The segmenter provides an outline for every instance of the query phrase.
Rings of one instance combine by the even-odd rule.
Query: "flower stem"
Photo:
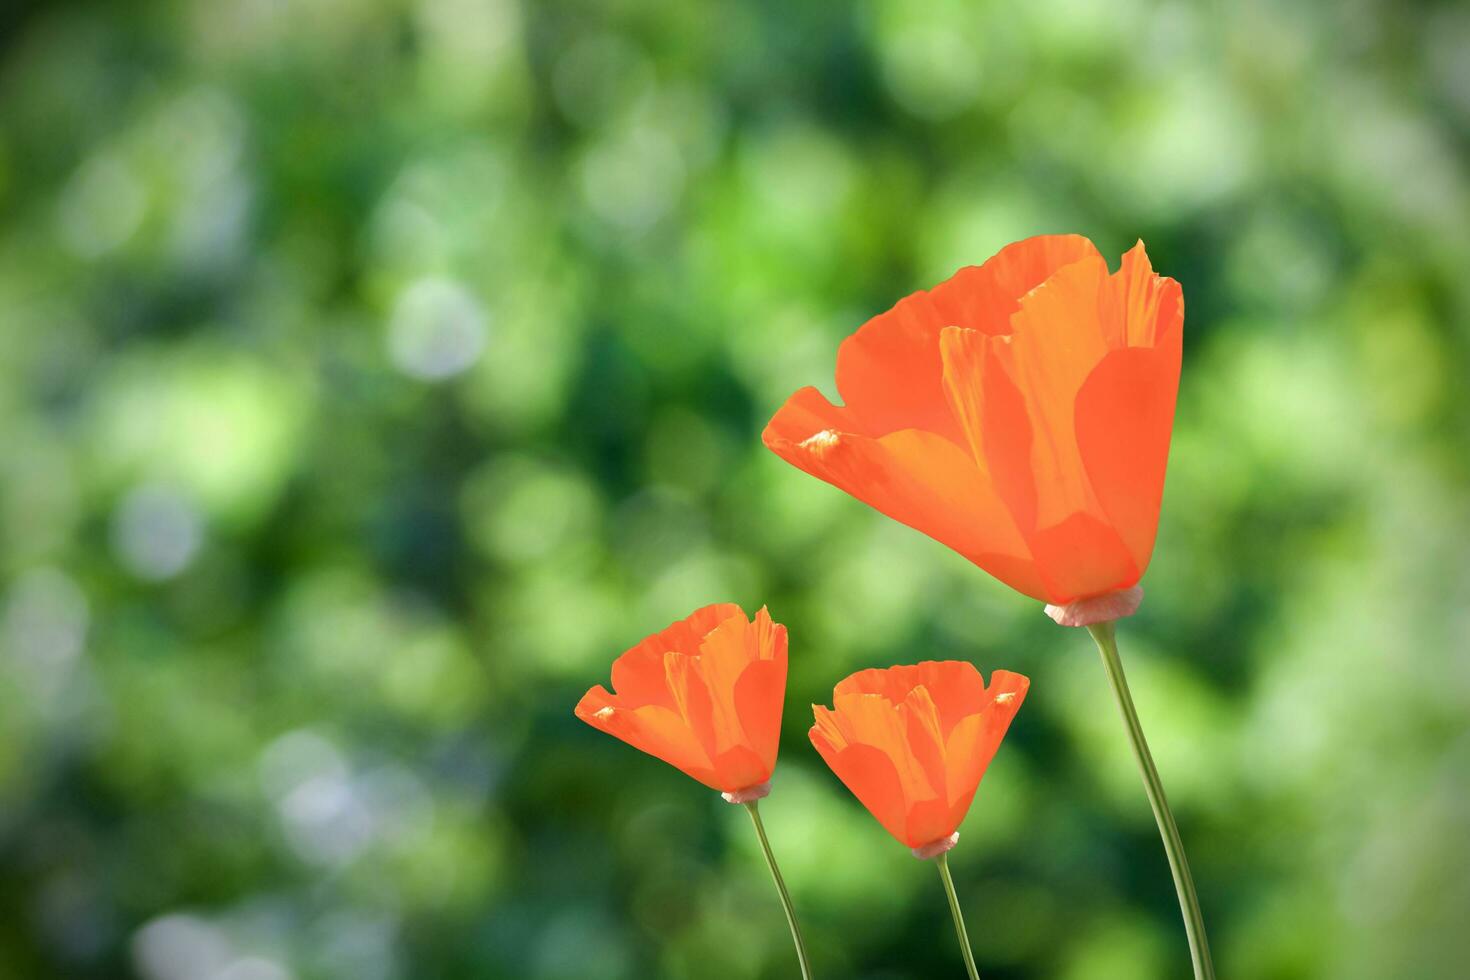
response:
[[[758,801],[752,800],[745,803],[760,841],[766,860],[779,894],[792,935],[796,950],[803,980],[811,980],[812,974],[804,940],[796,918],[792,901],[772,851],[758,811]]]
[[[946,893],[952,913],[957,934],[970,980],[980,980],[961,910],[947,862],[947,853],[940,853],[935,859]]]
[[[1145,790],[1159,829],[1172,874],[1186,930],[1196,980],[1214,980],[1215,975],[1209,951],[1203,918],[1181,838],[1148,746],[1135,708],[1117,648],[1113,621],[1087,626],[1101,654],[1105,669],[1128,734],[1134,756],[1143,778]]]

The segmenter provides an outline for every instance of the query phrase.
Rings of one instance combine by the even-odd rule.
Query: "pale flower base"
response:
[[[1048,604],[1045,608],[1046,614],[1061,626],[1084,627],[1133,615],[1139,609],[1143,596],[1143,589],[1139,584],[1128,589],[1080,600],[1061,606]]]
[[[959,832],[957,831],[946,837],[921,847],[911,848],[911,853],[917,858],[923,860],[931,859],[949,851],[956,846],[959,838]]]
[[[769,780],[734,792],[724,792],[720,795],[726,801],[733,804],[747,804],[766,797],[771,793],[771,785]]]

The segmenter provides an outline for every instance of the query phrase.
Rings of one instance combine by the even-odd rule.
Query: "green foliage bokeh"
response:
[[[978,796],[952,860],[983,974],[992,980],[1179,978],[1188,962],[1167,868],[1094,650],[952,553],[790,468],[759,447],[759,429],[788,393],[831,383],[836,344],[868,316],[1029,234],[1075,230],[1114,259],[1137,239],[1186,292],[1186,358],[1161,531],[1142,613],[1119,631],[1135,694],[1190,852],[1221,975],[1238,980],[1457,978],[1470,958],[1470,731],[1470,413],[1463,386],[1470,360],[1470,13],[1453,3],[867,2],[652,0],[185,0],[31,3],[0,15],[0,977],[178,980],[777,978],[796,974],[784,924],[744,814],[682,775],[576,722],[570,708],[627,645],[712,600],[763,605],[791,630],[791,674],[776,791],[762,808],[823,977],[932,978],[960,972],[940,885],[849,797],[806,744],[810,704],[859,667],[953,657],[1027,673],[1035,686]]]

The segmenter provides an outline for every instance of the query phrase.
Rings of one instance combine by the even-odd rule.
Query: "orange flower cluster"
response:
[[[787,633],[762,607],[752,622],[735,604],[710,605],[644,640],[615,660],[611,671],[615,694],[600,686],[590,689],[575,708],[576,717],[670,764],[737,803],[765,796],[775,764],[785,692]],[[954,835],[1029,685],[1027,677],[996,670],[988,687],[972,664],[952,661],[861,671],[836,685],[833,709],[815,705],[810,740],[833,771],[893,836],[917,851],[943,843]]]
[[[1178,282],[1154,274],[1141,241],[1113,274],[1091,242],[1078,235],[1038,236],[1009,246],[980,266],[966,268],[930,291],[915,292],[865,324],[838,349],[836,383],[845,404],[835,406],[814,388],[801,389],[775,414],[762,436],[766,445],[787,461],[945,544],[1013,588],[1047,602],[1057,620],[1076,626],[1133,612],[1154,544],[1181,360],[1183,301]],[[762,796],[775,764],[786,673],[786,633],[763,609],[750,621],[737,605],[708,606],[625,652],[612,666],[613,693],[596,686],[577,704],[577,717],[671,764],[734,800]],[[817,707],[810,739],[833,770],[896,839],[921,850],[953,835],[1027,688],[1024,676],[997,670],[988,685],[969,663],[928,663],[854,674],[835,687],[833,708]]]
[[[1027,239],[870,319],[840,346],[836,368],[837,406],[812,387],[799,390],[776,412],[763,433],[764,444],[788,462],[955,550],[1008,586],[1048,604],[1047,613],[1065,626],[1093,625],[1126,720],[1132,711],[1107,622],[1136,611],[1155,540],[1181,362],[1183,301],[1178,282],[1155,274],[1140,241],[1113,273],[1088,239],[1064,234]],[[831,708],[815,704],[810,740],[827,765],[888,832],[922,858],[937,857],[970,969],[975,974],[945,858],[986,771],[1030,687],[1026,676],[996,669],[988,682],[969,662],[927,662],[854,673],[835,686]],[[787,634],[763,608],[750,620],[738,605],[707,606],[625,652],[612,666],[613,693],[594,686],[576,707],[577,717],[665,761],[735,802],[747,803],[787,910],[805,977],[808,967],[802,939],[753,802],[769,793],[785,699]],[[1209,975],[1201,920],[1183,859],[1169,851],[1199,977]],[[1141,767],[1152,767],[1140,731],[1130,730]],[[1167,846],[1178,835],[1167,812],[1158,818]],[[1156,816],[1168,808],[1144,772]]]

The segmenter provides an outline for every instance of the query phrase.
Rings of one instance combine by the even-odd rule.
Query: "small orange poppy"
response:
[[[1141,579],[1154,549],[1182,352],[1183,298],[1178,282],[1154,274],[1141,241],[1125,255],[1115,274],[1086,237],[1039,236],[1008,246],[979,267],[966,267],[933,290],[914,292],[841,343],[835,378],[844,405],[833,405],[813,387],[800,390],[776,413],[762,436],[766,445],[785,460],[954,549],[998,579],[1028,595],[1059,606],[1128,589]]]
[[[737,604],[708,605],[636,645],[615,660],[610,674],[615,694],[600,685],[589,690],[575,708],[576,717],[677,768],[702,783],[742,802],[763,796],[776,762],[787,672],[787,631],[762,608],[751,621]]]
[[[951,847],[985,771],[1030,687],[1028,677],[1002,670],[993,671],[989,687],[972,663],[927,661],[916,665],[864,670],[847,677],[834,688],[832,709],[814,704],[815,724],[809,732],[811,741],[833,772],[894,837],[925,858]]]

